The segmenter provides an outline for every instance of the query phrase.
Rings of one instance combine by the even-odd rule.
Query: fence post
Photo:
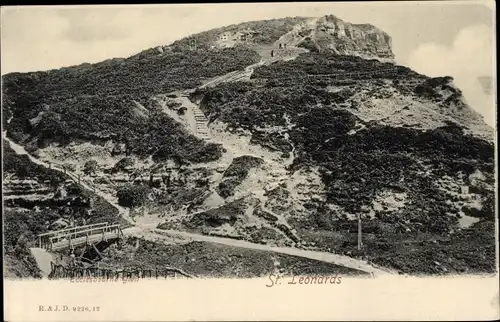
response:
[[[357,245],[358,250],[361,250],[362,246],[362,228],[361,215],[362,214],[358,213],[358,247]]]

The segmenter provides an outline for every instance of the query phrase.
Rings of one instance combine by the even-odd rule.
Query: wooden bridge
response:
[[[123,233],[120,224],[110,224],[106,222],[94,224],[53,231],[38,235],[38,247],[48,250],[58,250],[68,248],[73,248],[80,245],[87,245],[102,241],[102,240],[119,239],[123,238]]]

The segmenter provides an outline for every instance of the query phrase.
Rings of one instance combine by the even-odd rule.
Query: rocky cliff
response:
[[[350,55],[359,56],[369,59],[374,58],[392,62],[394,57],[391,47],[391,37],[383,31],[370,24],[353,24],[344,21],[332,14],[318,18],[305,18],[297,17],[263,21],[249,22],[213,30],[191,36],[184,40],[174,43],[173,47],[161,47],[161,52],[182,46],[189,47],[196,46],[207,49],[234,47],[238,45],[247,46],[260,52],[264,51],[290,49],[299,47],[314,51],[329,51],[341,55]]]
[[[369,24],[363,24],[357,25],[346,22],[332,15],[328,15],[320,18],[312,18],[296,26],[293,31],[284,35],[279,41],[285,43],[289,43],[314,50],[330,50],[337,54],[359,56],[369,59],[373,58],[382,59],[386,61],[392,61],[394,57],[391,47],[391,40],[390,36],[381,30]]]

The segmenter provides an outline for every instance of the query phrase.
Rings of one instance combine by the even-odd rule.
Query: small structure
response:
[[[227,41],[229,40],[229,36],[227,32],[220,34],[217,38],[219,39],[217,40],[223,41]]]
[[[463,186],[460,186],[460,193],[463,195],[469,194],[469,186],[465,185],[461,185]]]

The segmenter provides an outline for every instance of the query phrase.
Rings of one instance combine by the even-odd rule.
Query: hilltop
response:
[[[148,49],[131,57],[34,73],[14,73],[3,76],[3,122],[9,138],[25,147],[40,159],[70,165],[117,199],[138,222],[158,223],[160,229],[171,229],[244,240],[256,243],[325,251],[363,257],[374,263],[408,273],[430,273],[491,272],[494,268],[494,157],[493,130],[466,102],[460,90],[449,76],[432,78],[395,64],[390,35],[370,24],[352,24],[330,15],[318,18],[297,17],[244,23],[195,34],[168,45]],[[364,245],[361,252],[356,251],[357,215],[363,218]],[[82,172],[92,159],[92,175]]]
[[[301,48],[313,51],[327,51],[343,55],[355,55],[367,58],[385,59],[391,62],[394,57],[391,47],[391,39],[389,35],[376,27],[369,24],[353,24],[346,22],[332,15],[328,15],[320,18],[308,17],[299,17],[248,22],[216,29],[190,36],[178,41],[174,42],[172,46],[158,47],[157,50],[181,50],[189,48],[195,43],[198,48],[206,50],[217,48],[229,48],[243,45],[255,50],[262,56],[267,56],[272,48],[293,48],[299,52]]]

